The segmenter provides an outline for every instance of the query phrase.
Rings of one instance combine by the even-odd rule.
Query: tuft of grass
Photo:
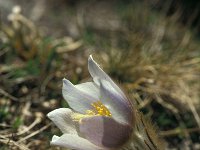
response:
[[[121,15],[124,27],[124,31],[116,32],[110,41],[116,41],[111,44],[109,49],[102,51],[98,51],[98,57],[109,74],[121,83],[129,92],[139,104],[138,108],[142,110],[144,108],[147,114],[151,114],[151,117],[155,118],[157,123],[162,130],[169,130],[173,128],[181,128],[184,133],[184,136],[180,131],[181,138],[178,133],[172,138],[168,139],[166,135],[165,139],[171,142],[177,138],[184,139],[193,134],[186,130],[192,126],[195,128],[200,128],[200,119],[199,115],[200,109],[200,85],[200,52],[198,48],[199,43],[197,37],[186,27],[178,23],[174,16],[164,17],[167,15],[161,13],[159,14],[145,3],[139,3],[137,4],[123,5],[125,11]],[[184,120],[184,115],[190,115],[190,119]],[[161,109],[158,109],[158,105],[162,105]],[[186,124],[191,121],[190,127]],[[139,15],[141,19],[137,19]]]
[[[21,117],[19,116],[20,117],[16,117],[12,125],[12,128],[15,130],[19,128],[23,123],[23,121]]]
[[[7,118],[8,114],[9,116],[8,107],[4,106],[0,106],[0,122],[2,122],[6,119],[4,118]]]

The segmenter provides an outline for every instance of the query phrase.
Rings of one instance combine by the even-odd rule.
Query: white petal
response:
[[[134,117],[133,108],[129,100],[125,97],[125,98],[120,95],[122,94],[120,94],[113,88],[109,82],[104,80],[100,80],[101,85],[100,83],[101,100],[104,105],[108,108],[111,113],[113,118],[120,122],[127,123],[132,126]]]
[[[79,150],[103,150],[99,147],[98,147],[87,140],[76,135],[67,134],[63,134],[61,137],[55,136],[53,136],[51,143],[51,145],[53,145],[67,148]]]
[[[125,97],[124,93],[121,90],[113,81],[100,67],[99,64],[97,64],[93,59],[91,54],[90,57],[88,59],[88,68],[89,72],[91,75],[94,81],[97,85],[100,85],[99,79],[101,80],[105,80],[109,82],[110,82],[110,83],[116,91],[122,95],[124,97]]]
[[[63,133],[77,134],[77,133],[74,122],[72,121],[71,116],[74,113],[70,110],[72,109],[64,108],[58,108],[60,109],[56,109],[47,114],[48,118],[52,120],[55,124],[62,132]]]
[[[91,103],[97,101],[97,100],[95,95],[87,94],[89,93],[84,91],[80,88],[80,85],[77,87],[72,84],[69,80],[63,79],[63,86],[62,90],[63,96],[68,103],[70,107],[76,111],[81,113],[85,113],[86,110],[91,109],[92,109]]]
[[[100,96],[100,91],[98,87],[97,88],[96,84],[93,83],[95,82],[87,82],[83,83],[75,85],[75,87],[82,91],[83,92],[91,96],[91,97],[95,97],[95,100],[99,100]]]

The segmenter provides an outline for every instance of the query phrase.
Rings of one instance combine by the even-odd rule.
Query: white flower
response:
[[[132,106],[130,102],[122,91],[112,80],[99,66],[93,59],[91,55],[88,60],[88,68],[94,82],[88,82],[76,85],[73,85],[68,79],[63,79],[63,87],[62,92],[64,97],[72,109],[67,108],[63,108],[57,109],[51,112],[47,115],[63,133],[62,137],[53,136],[51,144],[63,147],[80,150],[95,150],[112,149],[116,149],[120,147],[127,142],[132,133],[134,124],[134,115]]]

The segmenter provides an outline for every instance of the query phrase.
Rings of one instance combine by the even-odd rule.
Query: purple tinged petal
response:
[[[100,86],[101,100],[104,105],[108,108],[111,113],[113,118],[118,121],[120,122],[127,123],[132,126],[133,126],[134,120],[134,115],[133,111],[134,111],[131,103],[126,97],[122,97],[121,94],[120,94],[112,87],[110,83],[104,80],[100,80]]]
[[[94,95],[89,94],[89,92],[84,92],[83,87],[82,89],[83,85],[80,89],[80,85],[78,86],[74,86],[69,80],[63,79],[63,86],[62,90],[63,96],[68,103],[70,107],[76,111],[81,113],[85,113],[85,111],[92,108],[90,104],[98,100],[97,97],[100,94],[98,93],[97,93]],[[91,89],[92,91],[92,88],[95,86],[92,86]]]
[[[60,137],[56,136],[53,136],[51,143],[51,145],[60,146],[66,148],[74,149],[79,150],[102,150],[101,148],[93,144],[89,141],[76,135],[68,134],[64,134]]]
[[[127,124],[123,124],[116,121],[110,117],[100,116],[93,116],[95,117],[90,117],[82,119],[80,123],[80,131],[85,137],[87,139],[93,143],[98,146],[102,146],[108,148],[117,148],[121,146],[127,142],[132,132],[132,128]]]
[[[110,83],[113,87],[122,97],[126,97],[122,91],[113,81],[100,67],[99,64],[97,64],[93,59],[91,54],[88,59],[88,68],[89,72],[91,75],[94,81],[97,85],[100,85],[99,80],[99,79],[101,80],[105,80],[109,82],[110,82]]]

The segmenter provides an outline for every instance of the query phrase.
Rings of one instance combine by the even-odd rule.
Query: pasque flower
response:
[[[62,90],[63,96],[68,103],[71,109],[67,108],[61,108],[54,110],[47,115],[63,133],[61,137],[54,135],[50,144],[68,148],[80,150],[98,150],[117,149],[124,145],[129,139],[133,131],[134,121],[134,113],[133,108],[130,102],[123,92],[112,80],[99,66],[93,59],[91,55],[88,60],[88,66],[89,72],[93,79],[93,82],[88,82],[76,85],[73,85],[68,79],[63,79],[63,86]]]

